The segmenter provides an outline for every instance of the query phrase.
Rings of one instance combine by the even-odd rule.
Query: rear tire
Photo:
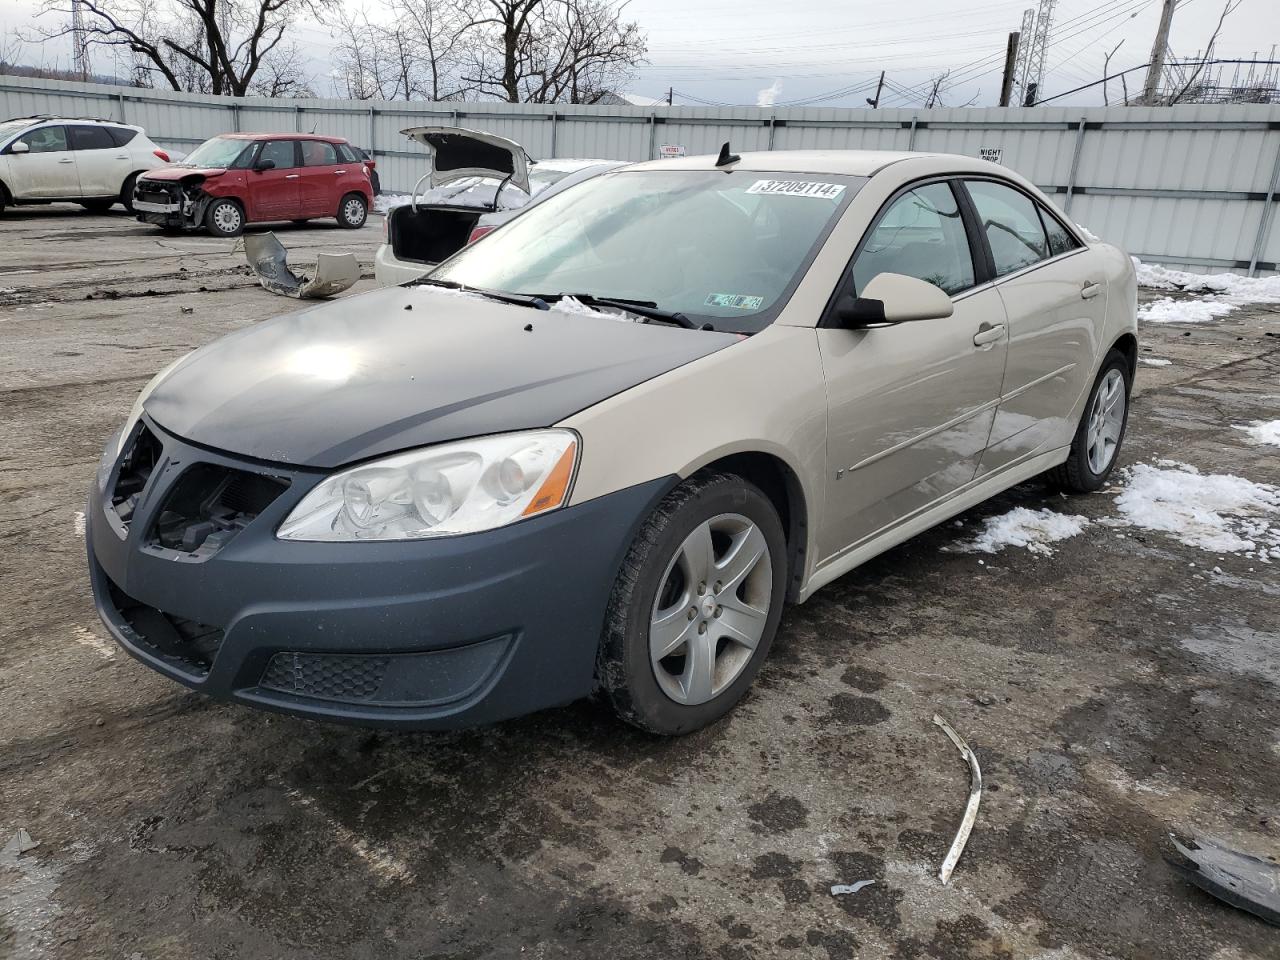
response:
[[[1052,486],[1065,492],[1080,493],[1094,492],[1104,485],[1118,461],[1127,425],[1132,376],[1128,358],[1120,350],[1112,349],[1107,355],[1091,390],[1065,463],[1046,472],[1045,478]]]
[[[120,200],[127,212],[131,214],[135,213],[133,203],[135,186],[138,174],[134,173],[129,175],[124,182],[121,189]]]
[[[239,203],[233,199],[221,198],[210,204],[205,213],[205,225],[215,236],[232,237],[238,236],[242,233],[244,225],[244,213]]]
[[[362,228],[367,218],[368,204],[364,197],[358,193],[351,193],[344,196],[340,202],[336,216],[339,226],[350,229],[357,229]]]
[[[91,214],[99,215],[107,213],[115,203],[117,201],[111,200],[96,199],[79,201],[79,204]]]
[[[786,542],[777,511],[762,492],[733,473],[696,474],[669,493],[644,523],[631,546],[613,588],[597,662],[597,680],[620,718],[653,734],[678,735],[699,729],[723,717],[744,695],[769,652],[782,613],[787,579]]]

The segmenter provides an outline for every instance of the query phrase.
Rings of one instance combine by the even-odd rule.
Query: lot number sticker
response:
[[[782,195],[834,200],[838,199],[846,187],[842,184],[813,182],[809,181],[761,179],[755,182],[747,189],[746,194]]]
[[[719,293],[710,293],[704,302],[705,306],[751,310],[757,310],[763,305],[763,297],[747,295]]]

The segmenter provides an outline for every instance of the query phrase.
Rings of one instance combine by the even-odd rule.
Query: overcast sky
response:
[[[674,87],[676,103],[786,104],[801,101],[826,106],[862,106],[883,68],[887,74],[882,106],[922,106],[937,75],[952,71],[940,94],[943,105],[993,105],[998,98],[1007,34],[1020,27],[1022,11],[1037,0],[698,0],[631,0],[626,15],[639,22],[650,38],[648,60],[625,92],[658,99]],[[1112,72],[1147,62],[1162,0],[1057,0],[1042,99],[1101,78],[1104,55],[1123,40],[1111,64]],[[1219,58],[1268,57],[1280,38],[1280,0],[1246,0],[1227,20],[1215,49]],[[1182,0],[1175,15],[1170,45],[1176,55],[1189,56],[1204,48],[1222,10],[1223,0]],[[324,59],[331,40],[322,24],[299,23],[294,37],[312,61],[316,93],[331,96]],[[0,0],[0,29],[6,37],[33,23],[39,0]],[[24,61],[68,66],[69,48],[52,44],[24,47]],[[1101,103],[1101,90],[1096,89],[1064,99],[1057,103]],[[107,54],[98,53],[93,66],[97,72],[115,72]],[[1143,82],[1140,71],[1128,77],[1131,92]]]

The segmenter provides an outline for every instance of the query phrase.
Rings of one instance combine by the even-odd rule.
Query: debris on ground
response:
[[[1190,848],[1181,844],[1175,835],[1170,837],[1181,858],[1166,855],[1167,862],[1193,884],[1228,904],[1251,913],[1269,923],[1280,927],[1280,864],[1272,859],[1263,859],[1231,848],[1212,838],[1194,834]]]
[[[317,299],[333,296],[353,286],[361,278],[359,265],[355,254],[340,254],[318,253],[315,274],[310,279],[296,275],[287,267],[287,251],[271,231],[265,233],[246,235],[243,239],[243,246],[246,257],[264,288],[274,293],[300,299]]]
[[[875,879],[859,880],[851,884],[839,884],[831,886],[830,891],[832,896],[850,895],[855,894],[865,887],[875,883]]]
[[[935,713],[933,720],[943,731],[954,744],[970,767],[971,781],[969,798],[958,831],[939,871],[939,879],[944,886],[949,880],[968,839],[974,825],[982,793],[982,782],[981,771],[976,757],[967,744],[944,718]]]
[[[1158,358],[1152,358],[1140,357],[1138,360],[1139,363],[1144,365],[1158,367],[1168,366],[1172,364],[1172,361],[1168,359]]]
[[[7,858],[19,856],[36,848],[40,845],[39,841],[34,841],[28,832],[23,828],[19,828],[16,832],[0,851]]]

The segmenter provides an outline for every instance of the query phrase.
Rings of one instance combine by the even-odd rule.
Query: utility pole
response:
[[[667,104],[669,107],[673,105],[673,88],[669,87],[668,95],[667,100]]]
[[[1162,75],[1172,19],[1177,0],[1164,0],[1160,21],[1153,44],[1142,96],[1142,103],[1146,105],[1155,105],[1158,86]]]
[[[1008,37],[1005,66],[999,103],[999,107],[1008,107],[1014,86],[1015,72],[1020,36],[1020,32],[1016,31],[1010,33]]]
[[[880,101],[881,91],[883,87],[885,76],[885,71],[882,70],[876,90],[874,99],[867,98],[866,101],[872,109],[877,109]]]

